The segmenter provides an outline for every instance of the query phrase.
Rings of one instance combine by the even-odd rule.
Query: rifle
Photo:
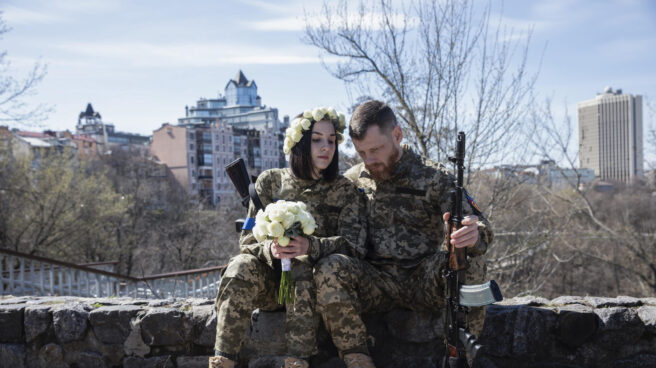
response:
[[[256,210],[263,209],[263,206],[255,188],[254,184],[256,177],[249,178],[249,176],[243,158],[239,158],[225,166],[225,169],[233,184],[239,193],[242,205],[248,208],[249,201],[252,201],[256,209]],[[239,232],[243,229],[250,229],[250,221],[254,219],[238,219],[235,221],[236,231]]]
[[[463,213],[462,203],[464,190],[463,179],[465,148],[465,132],[458,132],[455,157],[449,157],[449,161],[454,163],[456,174],[456,184],[453,195],[453,201],[446,232],[446,243],[449,259],[443,274],[445,281],[445,334],[446,352],[442,366],[446,368],[469,368],[465,352],[469,352],[472,362],[482,348],[475,336],[469,332],[466,315],[469,311],[469,307],[487,305],[503,299],[499,288],[495,281],[491,280],[481,285],[465,285],[465,271],[468,266],[466,258],[466,248],[457,248],[450,242],[451,234],[462,227]]]

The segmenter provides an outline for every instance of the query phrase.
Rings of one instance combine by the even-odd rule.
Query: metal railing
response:
[[[6,249],[0,249],[0,295],[8,295],[21,296],[25,295],[46,296],[117,297],[150,298],[162,299],[176,297],[182,298],[193,297],[215,298],[224,266],[221,266],[139,277],[127,276],[97,268],[96,264],[79,265],[38,256],[30,255]]]

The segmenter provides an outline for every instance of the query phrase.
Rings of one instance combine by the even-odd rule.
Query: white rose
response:
[[[324,117],[325,113],[325,112],[323,108],[315,108],[312,113],[312,116],[315,121],[319,121]]]
[[[303,233],[306,235],[310,235],[314,232],[316,225],[313,223],[303,227]]]
[[[307,211],[307,205],[303,202],[299,202],[301,201],[297,202],[296,202],[300,210],[305,211]]]
[[[291,125],[291,129],[294,130],[300,130],[301,128],[301,121],[303,121],[299,118],[296,119],[295,118]]]
[[[282,223],[285,229],[286,229],[290,228],[293,224],[295,220],[295,216],[294,214],[290,212],[286,212],[284,217],[282,221]]]
[[[301,140],[302,136],[302,133],[299,131],[295,131],[292,136],[291,139],[296,143],[297,143]]]
[[[337,113],[334,107],[330,106],[329,108],[328,106],[327,112],[331,120],[332,119],[336,119],[337,117]]]
[[[309,129],[311,125],[311,121],[307,119],[302,119],[300,123],[302,127],[304,130],[308,130]]]
[[[272,206],[270,210],[269,211],[269,216],[268,216],[271,221],[279,222],[283,222],[282,221],[285,215],[284,211],[278,206]]]
[[[298,206],[296,202],[290,202],[287,206],[286,210],[290,213],[295,214],[297,214],[299,210]]]
[[[267,236],[267,227],[265,222],[261,222],[263,223],[256,223],[256,224],[253,229],[253,234],[257,241],[261,242],[265,240]]]
[[[284,229],[282,225],[278,222],[272,222],[268,224],[267,228],[269,236],[270,236],[274,238],[278,238],[284,235]]]
[[[304,225],[309,221],[309,217],[307,212],[305,211],[300,211],[295,215],[296,221],[297,221]]]
[[[307,119],[311,119],[313,116],[312,110],[305,110],[303,114],[303,117]]]
[[[285,247],[289,244],[290,240],[290,238],[285,236],[282,236],[278,238],[277,241],[280,246]]]
[[[289,155],[291,152],[291,148],[287,146],[284,146],[283,149],[283,151],[285,155]]]

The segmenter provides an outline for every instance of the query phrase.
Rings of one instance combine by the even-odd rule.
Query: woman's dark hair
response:
[[[301,140],[292,147],[290,155],[290,166],[294,175],[300,179],[313,180],[312,174],[314,169],[311,156],[311,142],[312,130],[315,123],[313,122],[308,130],[303,130]],[[326,169],[320,171],[320,173],[326,181],[332,181],[338,176],[338,163],[339,159],[337,143],[335,139],[335,151],[332,161]],[[303,114],[299,114],[296,118],[301,118]]]

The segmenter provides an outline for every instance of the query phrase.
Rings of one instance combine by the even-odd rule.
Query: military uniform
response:
[[[324,180],[304,180],[294,177],[290,169],[272,169],[262,173],[254,185],[264,207],[277,200],[302,201],[315,219],[317,225],[314,234],[307,237],[309,241],[308,255],[292,259],[292,278],[295,283],[295,303],[286,307],[286,336],[289,355],[305,359],[317,353],[316,334],[318,315],[315,311],[316,294],[313,281],[312,268],[315,262],[322,257],[334,253],[342,253],[357,258],[363,258],[365,254],[366,224],[364,217],[364,197],[350,180],[340,176],[330,183]],[[249,324],[251,312],[256,308],[267,309],[278,309],[277,298],[280,276],[280,261],[273,258],[270,251],[271,239],[258,244],[250,231],[244,230],[240,238],[241,253],[230,260],[222,278],[215,304],[217,315],[217,333],[215,347],[217,351],[232,357],[239,353],[245,331]],[[255,217],[256,211],[251,202],[248,213],[250,217]]]
[[[406,146],[404,151],[390,178],[379,182],[374,181],[362,163],[351,168],[345,175],[365,192],[367,199],[368,239],[367,244],[368,252],[364,261],[344,255],[332,255],[321,259],[315,267],[315,281],[317,289],[317,306],[340,354],[357,353],[367,353],[365,327],[359,315],[366,311],[385,311],[397,307],[404,307],[418,311],[437,311],[444,306],[444,283],[441,272],[446,264],[446,253],[444,245],[445,230],[442,214],[450,211],[455,178],[445,168],[418,155]],[[466,248],[470,267],[467,272],[467,283],[482,283],[484,276],[484,263],[481,257],[492,240],[492,233],[488,221],[479,216],[479,240],[474,246]],[[463,199],[463,211],[466,215],[474,212],[468,200]],[[476,332],[482,323],[479,311],[473,327]]]

